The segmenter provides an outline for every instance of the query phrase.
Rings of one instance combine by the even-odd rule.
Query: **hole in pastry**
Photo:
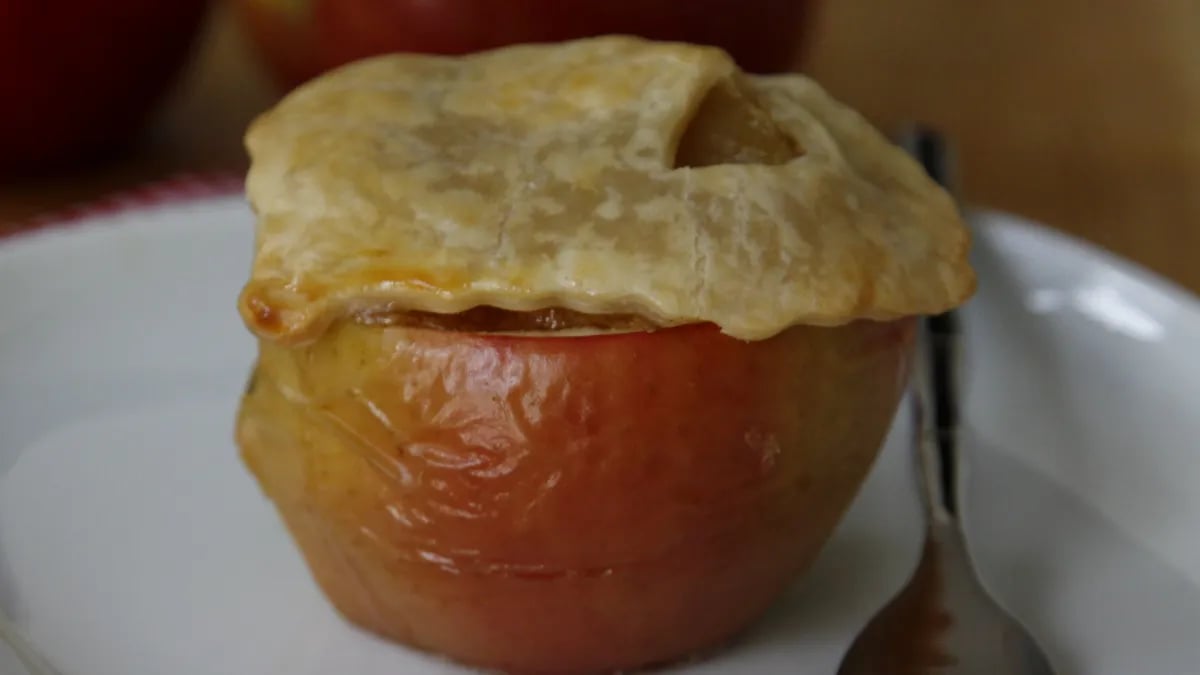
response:
[[[358,315],[359,322],[374,325],[405,326],[467,332],[550,332],[582,329],[619,332],[652,330],[660,326],[638,314],[591,314],[558,307],[547,308],[531,311],[514,311],[491,306],[479,306],[462,312],[449,314],[417,311],[386,311]]]
[[[727,80],[714,86],[700,104],[681,137],[678,144],[673,168],[710,166],[722,164],[782,164],[803,154],[802,149],[776,125],[765,110],[745,91],[737,86],[735,82]]]

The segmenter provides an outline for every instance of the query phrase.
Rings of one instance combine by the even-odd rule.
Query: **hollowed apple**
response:
[[[903,388],[914,323],[858,321],[841,327],[794,327],[766,341],[741,342],[708,325],[578,336],[570,333],[504,334],[420,326],[337,324],[317,342],[297,348],[263,342],[257,370],[243,404],[237,432],[245,460],[277,506],[325,593],[347,619],[371,631],[475,665],[532,673],[583,673],[628,668],[667,661],[720,645],[748,625],[814,559],[859,488],[877,453]]]

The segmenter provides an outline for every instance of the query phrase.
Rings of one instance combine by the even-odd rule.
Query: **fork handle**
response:
[[[958,375],[961,352],[960,320],[956,312],[952,311],[924,319],[918,348],[916,377],[917,445],[923,478],[926,506],[935,521],[952,524],[959,519],[959,483],[961,474]]]
[[[957,312],[952,311],[925,318],[922,323],[915,369],[916,438],[926,507],[933,521],[957,526],[959,513],[959,489],[961,472],[959,411],[961,346],[961,323]],[[913,126],[902,135],[901,142],[935,182],[939,183],[958,201],[950,150],[942,135],[921,126]]]

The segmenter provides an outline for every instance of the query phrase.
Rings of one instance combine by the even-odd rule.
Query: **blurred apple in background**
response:
[[[102,155],[130,142],[185,61],[208,4],[205,0],[5,0],[0,3],[0,175],[27,174],[71,165]]]
[[[397,51],[457,54],[522,42],[554,41],[607,33],[626,33],[661,39],[713,44],[726,48],[744,68],[761,73],[793,69],[799,57],[813,0],[237,0],[240,18],[279,82],[289,88],[330,68],[368,56]]]

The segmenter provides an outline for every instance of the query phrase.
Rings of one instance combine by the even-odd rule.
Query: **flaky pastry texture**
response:
[[[409,312],[457,313],[482,305],[523,312],[552,307],[599,315],[634,314],[660,326],[709,322],[744,340],[766,339],[795,324],[830,325],[944,311],[966,300],[976,283],[967,261],[969,239],[951,200],[906,154],[802,75],[753,76],[742,73],[721,49],[613,36],[558,44],[515,46],[463,57],[390,54],[343,67],[296,90],[253,124],[246,138],[252,161],[246,191],[259,220],[252,273],[239,301],[247,325],[261,337],[291,344],[314,339],[335,319]]]

